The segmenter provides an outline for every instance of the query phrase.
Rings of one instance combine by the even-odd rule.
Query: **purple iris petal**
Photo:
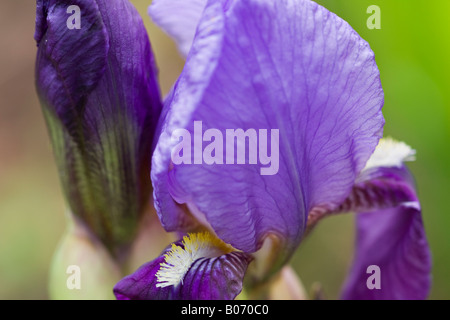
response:
[[[355,187],[360,189],[358,196],[352,195],[352,200],[355,205],[353,209],[371,211],[357,214],[357,228],[356,251],[353,265],[343,291],[343,299],[425,299],[429,292],[431,284],[431,258],[423,224],[420,205],[413,186],[413,179],[406,167],[399,168],[376,168],[364,173]],[[380,267],[380,288],[374,288],[367,284],[368,277],[367,268],[372,265]],[[385,186],[390,186],[391,193],[384,195]],[[392,204],[397,205],[389,208]]]
[[[162,286],[157,276],[166,260],[164,255],[171,251],[174,245],[186,250],[182,242],[178,241],[168,248],[156,259],[141,266],[137,271],[121,280],[114,288],[114,293],[119,300],[165,300],[169,299],[178,300],[232,300],[241,292],[243,279],[248,264],[251,260],[250,256],[242,252],[232,252],[212,257],[201,257],[192,262],[187,271],[175,285]]]
[[[64,191],[72,212],[84,221],[110,249],[128,243],[134,235],[139,217],[147,204],[151,185],[148,175],[153,136],[161,106],[153,55],[143,22],[134,7],[126,0],[75,0],[70,2],[51,0],[38,0],[37,5],[36,32],[35,36],[38,46],[36,69],[36,85],[52,141]],[[68,28],[67,21],[73,12],[67,10],[70,5],[79,6],[81,20],[80,29]]]
[[[177,44],[179,49],[183,56],[187,56],[192,44],[193,39],[195,35],[196,28],[206,4],[207,0],[192,0],[188,1],[184,0],[154,0],[148,10],[149,14],[152,18],[152,20],[172,37],[173,37]]]
[[[154,154],[152,172],[156,208],[166,229],[171,231],[183,227],[178,223],[186,214],[182,203],[200,211],[219,237],[234,247],[247,252],[257,251],[267,235],[272,234],[281,239],[282,243],[277,267],[288,258],[301,240],[306,224],[307,213],[315,206],[324,206],[333,209],[343,202],[349,193],[357,176],[374,150],[381,135],[384,122],[381,112],[383,94],[374,55],[369,46],[346,22],[312,1],[300,0],[292,1],[243,0],[230,2],[209,1],[199,24],[195,38],[184,69],[167,104],[168,111],[162,126],[163,130]],[[204,128],[216,128],[224,134],[226,129],[279,129],[279,169],[276,175],[260,175],[261,165],[173,165],[169,157],[175,144],[170,138],[174,129],[184,128],[193,133],[193,121],[202,121]]]
[[[395,169],[388,167],[376,167],[378,168],[363,171],[356,181],[351,192],[342,204],[333,210],[329,210],[325,207],[317,207],[312,209],[308,214],[307,232],[311,231],[321,219],[331,215],[352,212],[366,212],[391,208],[396,207],[415,198],[415,191],[410,187],[414,182],[409,174],[405,169],[401,170]]]
[[[156,274],[160,268],[160,264],[164,262],[164,254],[171,249],[168,247],[160,256],[152,261],[146,263],[132,274],[127,276],[116,284],[113,291],[118,300],[165,300],[173,298],[173,287],[157,288],[156,285],[157,281]]]

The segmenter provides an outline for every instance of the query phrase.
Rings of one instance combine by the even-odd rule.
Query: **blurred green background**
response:
[[[450,214],[449,210],[450,154],[450,18],[450,1],[366,0],[324,0],[318,2],[347,21],[371,46],[375,53],[385,94],[384,115],[386,119],[385,134],[407,142],[417,150],[417,160],[409,165],[416,177],[425,225],[433,256],[433,284],[430,299],[450,299]],[[64,213],[65,208],[49,141],[34,86],[34,63],[36,48],[33,38],[35,13],[35,2],[28,0],[1,0],[0,5],[0,37],[1,41],[0,60],[0,299],[46,299],[49,264],[54,250],[65,228]],[[352,214],[325,219],[302,244],[292,262],[308,291],[314,283],[320,283],[327,298],[336,300],[352,258],[354,229]],[[163,93],[167,93],[183,66],[183,62],[171,40],[152,23],[145,13],[150,0],[133,0],[146,24],[160,70],[159,78]],[[366,25],[368,5],[378,5],[381,10],[381,29],[369,30]]]

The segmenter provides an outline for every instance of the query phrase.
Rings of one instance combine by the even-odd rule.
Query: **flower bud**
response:
[[[161,105],[153,55],[143,22],[134,7],[126,0],[74,0],[68,5],[65,1],[49,0],[37,0],[36,37],[38,48],[36,66],[36,86],[51,139],[64,193],[70,209],[103,243],[113,255],[118,255],[120,248],[128,246],[135,236],[140,218],[147,205],[151,187],[149,175],[152,144],[155,126],[160,113]]]

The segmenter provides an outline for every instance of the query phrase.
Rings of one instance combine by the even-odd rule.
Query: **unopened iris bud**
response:
[[[117,254],[120,248],[128,245],[135,235],[140,217],[147,205],[151,187],[149,175],[151,150],[155,124],[160,112],[161,105],[153,54],[142,20],[133,6],[126,0],[74,0],[69,2],[54,0],[37,0],[36,37],[38,48],[36,66],[36,85],[44,116],[48,126],[65,196],[71,211],[94,233],[113,254]],[[69,6],[80,9],[75,11],[67,10]]]

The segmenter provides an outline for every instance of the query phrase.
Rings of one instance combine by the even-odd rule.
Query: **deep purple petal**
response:
[[[361,189],[359,197],[359,204],[353,207],[357,210],[369,210],[371,203],[376,210],[357,214],[357,227],[356,250],[353,265],[343,291],[343,299],[425,299],[429,292],[431,284],[431,257],[421,215],[421,209],[413,185],[413,179],[405,167],[400,168],[379,168],[363,174],[357,187]],[[367,268],[372,265],[378,266],[380,270],[381,289],[369,289],[366,283],[371,274],[367,272]],[[391,194],[384,194],[380,189],[373,189],[373,186],[390,186]],[[387,208],[390,204],[398,204],[393,207]],[[362,189],[365,184],[370,189]],[[381,190],[389,190],[382,187]]]
[[[75,131],[76,119],[81,118],[85,108],[86,99],[98,84],[104,73],[107,66],[107,57],[110,45],[110,39],[96,0],[84,0],[74,1],[72,5],[77,5],[80,9],[80,15],[82,19],[81,29],[68,29],[66,20],[71,16],[67,12],[68,4],[54,0],[39,0],[37,4],[35,37],[38,47],[38,53],[36,67],[36,79],[39,95],[45,100],[49,107],[61,120],[68,130]]]
[[[165,227],[169,230],[176,230],[178,218],[184,214],[175,203],[185,203],[201,212],[221,239],[239,249],[248,252],[256,251],[269,233],[282,239],[281,262],[287,259],[301,239],[306,223],[306,216],[310,209],[321,204],[333,209],[342,202],[350,191],[357,176],[378,143],[384,122],[381,112],[383,97],[378,70],[368,44],[344,21],[312,1],[268,1],[243,0],[233,2],[225,11],[217,1],[209,1],[201,20],[183,72],[174,90],[173,98],[153,160],[152,172],[157,210]],[[279,172],[274,175],[260,175],[261,165],[171,165],[170,156],[174,143],[169,140],[174,129],[185,128],[193,134],[193,121],[202,121],[204,129],[217,128],[225,135],[225,129],[280,129],[280,151]]]
[[[307,232],[311,231],[322,218],[337,214],[352,212],[360,212],[379,211],[385,209],[396,207],[406,202],[415,201],[416,195],[414,188],[410,187],[414,184],[412,177],[405,167],[397,168],[378,167],[373,169],[363,171],[356,181],[350,193],[343,203],[333,210],[325,207],[315,207],[309,212],[307,226]]]
[[[169,246],[161,256],[152,261],[147,263],[140,267],[137,271],[121,280],[114,288],[114,293],[119,300],[232,300],[241,292],[244,275],[247,269],[248,264],[251,260],[250,256],[241,252],[233,252],[215,257],[211,258],[202,258],[195,260],[184,277],[182,282],[175,286],[173,285],[162,287],[157,286],[158,280],[156,275],[165,259],[164,254],[170,250]],[[181,245],[179,241],[176,245]]]
[[[232,300],[242,291],[243,278],[247,269],[248,263],[251,261],[250,256],[242,252],[232,252],[232,253],[209,259],[203,258],[196,261],[192,266],[185,278],[179,292],[179,298],[185,300]]]
[[[126,0],[74,0],[69,4],[79,6],[81,14],[81,29],[69,29],[66,23],[71,14],[67,12],[67,1],[41,0],[37,2],[36,30],[35,38],[39,44],[36,65],[36,86],[51,136],[64,191],[71,210],[89,226],[109,248],[128,243],[134,235],[139,217],[147,204],[151,186],[148,175],[153,135],[161,107],[160,97],[153,55],[144,24],[134,7]]]
[[[417,201],[416,193],[413,187],[414,181],[406,167],[396,168],[385,168],[381,167],[362,172],[356,181],[355,185],[347,198],[335,211],[338,212],[365,212],[385,209],[395,207],[403,203],[413,201]]]
[[[113,291],[118,300],[165,300],[173,298],[174,289],[170,287],[160,288],[156,288],[157,279],[156,274],[160,268],[160,264],[164,262],[164,255],[170,248],[169,246],[160,256],[152,261],[146,263],[132,274],[127,276],[117,283],[114,288]]]
[[[357,216],[357,245],[355,261],[341,296],[345,299],[425,299],[428,295],[431,284],[430,270],[431,266],[431,259],[429,249],[424,230],[420,207],[416,201],[392,209],[388,209],[378,212],[362,213]],[[367,268],[372,265],[377,265],[380,269],[381,288],[370,290],[367,286],[366,281],[371,274],[367,274]]]

